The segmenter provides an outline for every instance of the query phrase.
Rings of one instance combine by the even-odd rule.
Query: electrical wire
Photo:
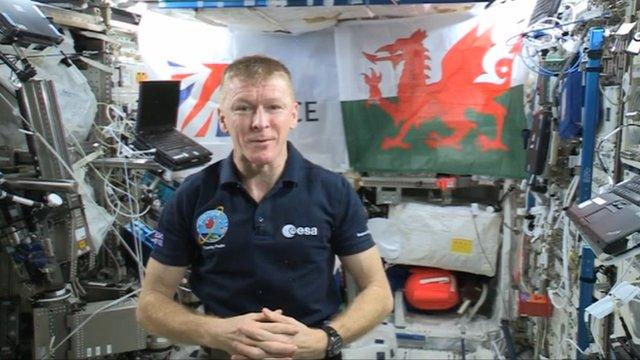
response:
[[[633,266],[633,261],[635,261],[635,259],[633,258],[629,260],[628,259],[628,264],[626,268],[622,273],[622,274],[618,276],[618,281],[617,279],[616,283],[611,286],[612,289],[617,286],[618,286],[621,281],[622,281]]]
[[[563,77],[568,74],[573,73],[578,71],[582,62],[584,58],[584,54],[581,50],[578,54],[578,57],[570,68],[566,70],[557,71],[551,70],[545,68],[541,65],[535,62],[533,59],[538,56],[538,52],[531,54],[528,46],[523,48],[524,51],[518,54],[521,59],[523,64],[531,71],[535,73],[540,76],[544,76],[549,77],[556,76]],[[570,61],[575,57],[571,56],[563,60],[566,63]],[[530,64],[527,59],[531,59],[534,64]],[[524,54],[527,56],[526,58],[522,55]]]
[[[634,258],[640,254],[640,244],[637,244],[617,255],[613,256],[613,255],[605,257],[600,260],[601,265],[611,265],[626,259]]]
[[[502,353],[496,344],[498,342],[495,340],[491,340],[492,349],[499,360],[504,360],[505,358],[502,354]]]
[[[472,320],[475,316],[486,300],[486,299],[488,295],[488,288],[487,284],[483,283],[482,286],[482,290],[479,298],[476,302],[476,303],[470,311],[468,317],[469,315],[469,320]]]
[[[566,8],[562,10],[559,15],[565,15],[565,11],[567,10],[571,10],[570,15],[571,13],[571,19],[567,22],[569,23],[574,22],[576,19],[576,12],[575,5],[572,4],[568,2],[564,2],[566,3],[562,5]]]
[[[581,354],[585,356],[589,355],[577,345],[572,339],[568,338],[564,338],[563,342],[569,343],[571,345]]]
[[[143,217],[151,208],[150,204],[142,213],[139,209],[139,203],[133,196],[131,190],[129,176],[125,161],[125,176],[127,191],[121,190],[113,185],[111,183],[110,177],[113,169],[109,170],[106,176],[103,176],[93,164],[87,163],[94,171],[97,176],[103,180],[105,195],[105,201],[110,208],[117,214],[129,218],[130,222],[131,230],[134,240],[134,247],[135,251],[133,251],[115,228],[111,225],[119,240],[135,261],[138,272],[139,279],[141,284],[144,277],[144,266],[141,261],[142,257],[142,246],[141,241],[138,237],[133,223],[133,219]],[[125,207],[120,201],[117,195],[113,197],[118,200],[118,208],[111,203],[109,195],[107,191],[107,186],[113,190],[126,195],[129,201],[129,213],[124,213],[119,210],[121,206]],[[77,138],[71,136],[77,146],[79,151],[83,157],[87,156],[84,152]],[[134,203],[136,208],[134,215]]]
[[[105,197],[105,201],[110,208],[117,214],[127,218],[133,219],[142,217],[152,208],[149,204],[145,210],[141,212],[137,210],[134,210],[133,206],[129,204],[129,208],[122,204],[117,195],[113,197],[118,201],[117,207],[111,202],[109,194],[107,190],[109,188],[114,191],[121,193],[123,195],[127,196],[130,202],[133,202],[139,210],[139,204],[137,200],[133,196],[130,192],[127,192],[116,187],[111,184],[108,179],[103,178],[104,184]],[[130,211],[127,213],[120,211],[121,206]],[[113,169],[110,169],[108,175],[109,173],[109,177]]]
[[[580,65],[584,58],[584,54],[581,50],[577,52],[578,58],[576,59],[574,54],[563,59],[558,59],[565,63],[561,71],[557,71],[545,68],[536,59],[542,56],[540,51],[552,48],[560,48],[562,51],[562,41],[566,42],[567,33],[561,28],[577,23],[586,22],[586,20],[563,22],[557,18],[553,17],[545,17],[530,25],[526,31],[511,37],[505,43],[511,42],[516,37],[521,37],[523,46],[522,50],[519,54],[523,64],[531,71],[538,75],[547,77],[556,76],[562,77],[570,73],[578,71]],[[570,46],[566,49],[569,53],[575,54],[571,49],[580,49],[580,40],[574,36],[570,38]],[[575,63],[565,70],[566,66],[572,59]]]
[[[106,126],[99,126],[94,123],[92,125],[99,133],[103,137],[108,135],[115,140],[117,144],[111,144],[104,141],[99,137],[97,137],[97,141],[104,146],[110,148],[117,148],[122,143],[120,139],[123,134],[128,135],[136,122],[127,120],[126,114],[113,104],[98,102],[97,105],[105,106],[107,110],[105,114],[110,124]],[[112,111],[117,116],[112,118]]]
[[[41,134],[31,127],[31,125],[13,106],[9,100],[4,95],[0,93],[0,95],[6,104],[14,110],[12,114],[23,122],[28,130],[21,130],[26,133],[35,135],[45,147],[60,163],[74,180],[78,183],[83,183],[77,177],[74,172],[69,166]],[[138,265],[139,271],[143,266],[141,260],[141,252],[134,253],[130,248],[126,242],[120,235],[118,231],[113,224],[109,224],[111,228],[115,233],[120,242],[134,259]],[[88,193],[88,199],[97,206],[99,206],[92,197]],[[78,145],[79,145],[77,138],[73,137]],[[94,168],[97,174],[102,175]],[[109,183],[109,181],[103,178],[106,182],[104,183]],[[142,215],[151,208],[149,207]],[[82,151],[81,146],[77,148]],[[139,280],[142,281],[142,276]],[[109,115],[107,117],[111,119]]]
[[[112,184],[112,180],[109,179],[113,170],[114,169],[109,170],[106,176],[103,176],[99,170],[89,161],[88,165],[94,172],[104,183],[105,201],[112,210],[119,215],[129,218],[138,218],[146,214],[151,209],[150,205],[142,212],[133,213],[133,207],[129,207],[129,213],[124,213],[120,211],[120,207],[125,207],[120,201],[116,195],[115,198],[118,201],[117,208],[111,202],[108,195],[107,188],[110,188],[112,191],[121,193],[131,200],[132,196],[131,192],[122,190]],[[78,152],[86,159],[87,155],[82,149],[81,145],[76,137],[71,134],[70,135],[77,147]],[[124,176],[128,185],[129,179],[128,174]],[[133,201],[139,206],[137,199],[133,198]]]
[[[31,135],[35,135],[36,137],[45,147],[60,163],[63,167],[74,180],[78,182],[74,172],[65,161],[40,133],[33,129],[29,121],[24,118],[20,113],[6,97],[0,92],[0,96],[9,108],[13,109],[13,115],[21,120],[27,128],[29,130],[22,129],[18,129],[22,132]]]
[[[508,247],[504,245],[501,248],[501,252],[500,256],[504,258],[508,258],[515,252],[517,253],[518,248],[514,246],[514,239],[518,238],[518,237],[514,228],[514,216],[503,216],[502,226],[508,229],[510,233],[508,237],[510,241]],[[515,211],[513,208],[516,196],[514,191],[518,187],[510,180],[506,180],[503,185],[503,189],[506,185],[508,190],[504,190],[504,196],[499,200],[499,205],[504,214],[508,213],[511,214]],[[498,311],[508,315],[504,317],[510,317],[510,305],[512,300],[513,292],[508,289],[504,289],[507,291],[498,291],[499,300],[497,304],[502,308]],[[501,273],[498,277],[507,279],[513,277],[511,266],[507,270],[505,265],[511,262],[501,261]],[[503,230],[503,237],[507,237],[507,232]],[[503,287],[503,282],[499,282],[499,286]],[[523,241],[516,241],[520,245]],[[498,332],[501,336],[502,336],[502,332]]]
[[[491,344],[491,348],[499,360],[504,360],[505,358],[503,354],[505,345],[504,336],[500,330],[493,330],[486,333],[486,338]]]
[[[609,98],[601,82],[598,82],[598,86],[601,93],[607,102],[614,106],[618,106],[623,105],[626,100],[624,98],[620,101],[617,101],[615,102]]]
[[[130,217],[130,224],[132,231],[133,238],[136,251],[137,258],[142,258],[142,246],[141,239],[137,236],[137,232],[135,230],[134,220]],[[124,169],[125,179],[127,179],[126,184],[128,193],[131,194],[131,190],[127,165],[126,161],[124,164]],[[142,283],[144,276],[144,269],[140,263],[138,263],[138,269],[140,282]],[[129,196],[129,204],[132,209],[133,207],[132,196]],[[136,211],[139,212],[139,205],[136,200]]]
[[[116,213],[129,219],[130,226],[132,231],[134,247],[134,256],[138,259],[142,259],[142,241],[135,230],[134,220],[138,219],[144,215],[152,208],[149,204],[141,213],[139,203],[133,195],[131,189],[129,171],[126,161],[124,164],[124,174],[125,184],[127,191],[123,191],[112,185],[109,179],[112,172],[111,169],[107,175],[106,178],[102,177],[104,182],[107,205]],[[116,147],[116,152],[118,157],[150,153],[154,150],[134,151],[121,141],[122,134],[128,134],[127,129],[133,127],[133,122],[127,122],[125,114],[112,104],[100,103],[102,105],[107,107],[107,118],[111,121],[109,125],[101,129],[102,134],[107,134],[117,142],[109,147]],[[120,207],[128,208],[119,200],[119,196],[115,194],[114,198],[117,202],[117,207],[112,204],[107,188],[126,196],[129,204],[127,214],[120,211]],[[137,261],[138,274],[141,282],[144,276],[144,267],[140,261]],[[111,110],[116,115],[115,119],[111,117]],[[100,176],[99,172],[95,172]]]
[[[570,290],[569,257],[569,241],[571,237],[570,228],[571,224],[566,214],[565,210],[570,206],[574,199],[579,182],[580,177],[576,174],[572,179],[564,193],[562,204],[562,208],[563,210],[558,218],[554,227],[556,229],[560,226],[560,222],[563,221],[562,250],[562,278],[559,285],[555,289],[547,288],[548,294],[551,302],[554,307],[559,309],[564,308],[570,303]],[[557,302],[555,297],[556,293],[565,301],[562,303]]]
[[[111,227],[113,231],[113,232],[120,243],[131,257],[138,265],[142,265],[142,260],[136,256],[136,255],[129,245],[127,244],[125,239],[121,236],[118,230],[112,225]]]
[[[602,346],[593,332],[593,328],[600,319],[595,318],[589,325],[589,331],[592,336],[597,349],[597,350],[603,358],[606,358],[606,354],[605,354]],[[620,282],[624,279],[626,275],[633,266],[632,259],[629,263],[626,268],[618,278],[615,284],[612,285],[611,288],[612,289],[619,285]],[[587,355],[586,351],[581,350],[575,343],[574,341],[569,342],[583,355]],[[584,317],[584,323],[588,322],[589,318],[589,313],[585,312]],[[617,307],[613,310],[617,312]],[[565,339],[566,341],[571,339]]]
[[[541,19],[530,25],[522,38],[526,46],[533,46],[538,48],[543,47],[549,44],[555,44],[563,35],[563,31],[558,27],[563,25],[562,21],[554,17],[546,17]],[[556,24],[549,24],[549,22],[554,23]]]
[[[594,333],[593,329],[594,325],[598,323],[600,320],[596,318],[591,323],[589,326],[589,330],[592,336],[597,349],[600,354],[603,358],[606,358],[603,348],[598,340],[598,338]]]
[[[544,318],[537,318],[538,322],[540,322],[543,324],[538,326],[542,328],[542,335],[538,337],[534,351],[534,358],[538,359],[541,351],[540,351],[544,346],[545,341],[546,343],[546,339],[548,331],[549,323],[548,319]]]
[[[573,20],[568,22],[561,22],[557,25],[547,26],[549,27],[544,27],[533,30],[528,30],[521,33],[516,34],[507,39],[504,43],[509,44],[514,39],[518,37],[524,37],[530,33],[560,28],[566,27],[571,25],[587,23],[587,22],[592,20],[596,17],[593,18]],[[608,15],[603,13],[601,17]]]
[[[108,246],[103,246],[103,247],[105,251],[111,258],[113,260],[116,267],[119,266],[118,263],[117,257],[115,255],[109,248]]]
[[[495,273],[495,269],[491,261],[490,260],[488,255],[485,250],[481,239],[476,220],[477,214],[474,213],[474,210],[470,209],[473,223],[476,236],[478,244],[484,257],[488,264],[492,273]]]
[[[630,123],[632,124],[623,124],[617,127],[609,133],[601,138],[598,142],[595,148],[595,152],[597,156],[598,161],[601,168],[606,175],[608,180],[609,186],[614,186],[615,184],[613,177],[603,160],[600,149],[603,143],[609,138],[617,133],[621,130],[626,127],[640,127],[640,124],[636,124]]]
[[[565,308],[569,303],[570,289],[571,289],[570,285],[569,266],[569,245],[570,233],[569,229],[570,223],[569,218],[564,213],[560,216],[564,218],[562,242],[562,278],[559,285],[555,289],[547,288],[549,296],[553,306],[557,308]],[[559,294],[564,298],[564,302],[560,304],[555,301],[554,296],[555,294]]]
[[[526,270],[525,271],[524,266],[525,244],[528,242],[524,241],[519,241],[519,247],[517,251],[520,260],[518,265],[520,268],[520,275],[518,278],[518,283],[520,291],[523,291],[528,294],[532,293],[531,288],[526,284],[525,280],[525,276]],[[526,228],[526,224],[522,225]]]
[[[54,155],[54,156],[74,180],[79,184],[81,183],[78,179],[74,172],[65,161],[40,133],[33,129],[31,125],[13,106],[5,96],[0,93],[0,95],[7,105],[14,110],[13,114],[22,121],[29,130],[20,129],[20,131],[33,135],[41,142],[50,153]],[[73,289],[76,294],[84,295],[86,293],[77,280],[72,278],[71,283]],[[72,262],[75,261],[75,254],[72,254]],[[72,248],[74,247],[76,243],[73,239]],[[73,225],[73,215],[72,217],[72,227]]]
[[[67,171],[74,180],[78,183],[83,183],[80,180],[69,166],[40,133],[31,128],[30,124],[11,103],[0,91],[0,96],[9,108],[13,109],[13,115],[22,121],[31,131],[22,130],[27,133],[34,134],[45,146],[49,152],[54,155],[54,156]],[[133,258],[135,262],[141,263],[140,259],[136,257],[134,253],[119,233],[119,230],[111,223],[109,226],[114,232],[122,245]],[[83,199],[87,199],[95,205],[101,207],[89,194]]]

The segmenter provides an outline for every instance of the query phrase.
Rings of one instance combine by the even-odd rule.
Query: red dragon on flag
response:
[[[478,27],[475,27],[450,48],[442,60],[442,77],[438,82],[428,83],[431,58],[428,49],[422,44],[428,35],[425,30],[419,29],[406,38],[401,38],[376,50],[374,54],[363,52],[366,59],[375,64],[384,61],[390,61],[394,68],[404,63],[397,87],[397,98],[395,102],[384,99],[379,86],[382,80],[382,75],[371,68],[369,74],[363,74],[365,84],[369,87],[368,107],[375,104],[392,117],[394,125],[400,129],[396,136],[386,137],[382,140],[381,149],[386,150],[394,148],[407,149],[411,148],[411,144],[405,141],[406,134],[413,128],[418,128],[424,123],[439,118],[445,126],[451,129],[451,133],[446,136],[436,132],[430,132],[425,141],[429,148],[447,147],[457,150],[462,150],[461,141],[471,133],[478,125],[467,117],[466,112],[470,110],[495,118],[496,132],[493,137],[486,134],[477,134],[476,143],[482,151],[509,151],[508,147],[503,141],[504,122],[507,111],[496,99],[511,87],[512,66],[515,56],[522,46],[519,42],[513,45],[507,55],[495,62],[495,72],[499,79],[499,83],[477,81],[479,77],[486,73],[483,67],[483,58],[495,44],[491,39],[491,28],[477,36]]]

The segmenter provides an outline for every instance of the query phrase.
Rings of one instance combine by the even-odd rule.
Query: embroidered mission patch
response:
[[[227,215],[224,212],[224,208],[220,206],[213,210],[208,210],[199,216],[196,222],[196,226],[199,237],[199,241],[200,245],[210,245],[222,239],[228,230],[229,222]]]

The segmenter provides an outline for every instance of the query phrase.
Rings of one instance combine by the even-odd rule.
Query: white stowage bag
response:
[[[92,244],[92,248],[97,254],[101,247],[108,232],[110,231],[115,220],[115,216],[111,214],[104,208],[96,203],[95,198],[95,191],[91,185],[85,180],[86,170],[87,169],[81,168],[75,171],[75,178],[79,183],[79,192],[82,197],[85,210],[87,225],[89,229],[90,237]]]
[[[23,55],[28,56],[28,60],[35,68],[37,72],[35,79],[53,81],[67,142],[74,145],[76,138],[78,142],[84,141],[89,133],[97,112],[98,103],[86,77],[75,65],[67,66],[62,61],[64,57],[61,52],[68,54],[75,53],[73,39],[69,31],[65,31],[65,40],[57,47],[49,47],[43,50],[37,50],[30,48],[22,49]],[[7,121],[0,120],[0,144],[26,149],[24,135],[19,130],[19,120]],[[0,82],[3,86],[12,91],[17,90],[17,85],[13,83],[11,72],[4,67],[0,65]],[[0,45],[0,50],[7,54],[16,56],[13,48],[7,45]],[[14,99],[8,99],[16,109],[17,105]],[[0,103],[6,100],[0,98]]]
[[[369,228],[383,258],[390,263],[434,267],[491,276],[495,275],[500,236],[501,215],[490,211],[480,210],[476,207],[464,206],[438,206],[420,203],[403,203],[399,205],[390,207],[388,219],[374,218],[369,220]]]
[[[36,78],[41,79],[52,80],[54,83],[58,103],[68,143],[73,144],[75,139],[79,142],[84,141],[88,134],[93,123],[97,110],[97,101],[89,85],[87,80],[77,67],[73,66],[68,67],[60,62],[63,56],[42,56],[30,60],[32,64],[36,67],[38,74]],[[51,50],[47,49],[42,55],[53,55]]]

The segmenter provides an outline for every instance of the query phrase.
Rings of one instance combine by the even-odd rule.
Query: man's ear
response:
[[[299,103],[296,101],[294,101],[292,112],[291,117],[292,115],[292,121],[290,124],[290,129],[296,128],[298,124],[298,119]]]
[[[229,133],[228,128],[226,124],[226,117],[220,107],[219,105],[217,108],[217,113],[219,122],[219,126],[222,131],[226,133]]]

